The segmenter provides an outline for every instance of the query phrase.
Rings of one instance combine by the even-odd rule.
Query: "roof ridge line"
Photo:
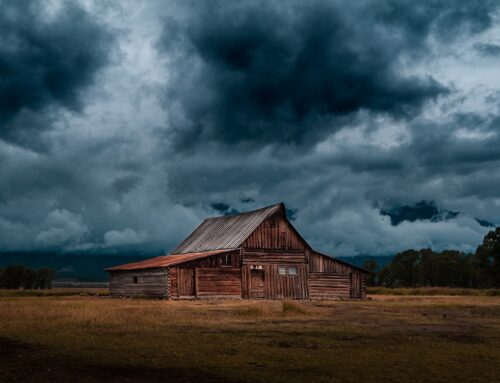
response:
[[[274,204],[264,207],[248,211],[246,211],[234,214],[226,215],[214,216],[205,218],[205,220],[220,219],[225,218],[254,213],[263,210],[269,209],[279,205],[284,205],[284,202],[279,202]]]

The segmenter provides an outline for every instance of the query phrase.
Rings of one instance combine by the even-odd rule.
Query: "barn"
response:
[[[150,296],[169,299],[213,299],[217,298],[260,299],[366,299],[366,270],[315,251],[301,236],[288,219],[284,203],[279,203],[268,207],[235,215],[207,218],[183,241],[169,254],[134,263],[108,268],[110,294],[117,296]]]

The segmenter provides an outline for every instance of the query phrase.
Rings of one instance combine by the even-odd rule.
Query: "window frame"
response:
[[[133,276],[132,280],[133,284],[138,284],[138,277],[137,276]]]
[[[298,267],[296,266],[278,266],[278,275],[281,276],[289,276],[294,277],[298,276]]]

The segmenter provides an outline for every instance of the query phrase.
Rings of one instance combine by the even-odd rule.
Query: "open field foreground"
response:
[[[259,301],[172,301],[115,299],[97,296],[55,296],[35,297],[2,295],[0,299],[0,382],[266,382],[499,382],[500,376],[500,298],[483,296],[373,296],[373,301],[301,302]]]

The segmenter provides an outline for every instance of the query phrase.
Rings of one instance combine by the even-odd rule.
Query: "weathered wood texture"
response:
[[[346,299],[350,297],[350,278],[349,274],[341,273],[309,273],[309,295],[311,299]]]
[[[184,263],[170,268],[169,276],[170,284],[169,299],[196,298],[241,298],[241,275],[240,262],[241,258],[239,250],[232,252],[223,254],[219,254],[205,258]]]
[[[238,250],[221,254],[217,254],[212,256],[188,262],[183,263],[177,266],[180,268],[205,268],[226,267],[239,268],[241,261],[240,250]],[[225,265],[224,262],[227,258],[229,256],[230,265]]]
[[[358,273],[351,273],[350,276],[350,297],[356,299],[366,299],[366,279],[364,274]]]
[[[126,271],[118,271],[110,272],[109,277],[109,290],[111,295],[116,296],[150,296],[162,298],[167,297],[167,289],[168,277],[167,270],[163,269],[144,269],[146,270]],[[134,284],[134,277],[136,282]]]
[[[195,297],[195,274],[193,268],[178,268],[178,294],[180,298],[185,297]]]
[[[307,246],[303,239],[299,236],[285,217],[278,212],[263,221],[249,237],[243,242],[242,247],[250,249],[272,249],[295,250],[304,250]]]
[[[265,270],[261,269],[251,269],[250,272],[250,279],[249,283],[250,283],[248,291],[249,291],[249,297],[253,299],[266,298],[265,279]]]
[[[172,299],[176,299],[179,297],[178,290],[178,268],[176,267],[172,267],[168,269],[168,280],[169,294],[166,298]]]
[[[241,298],[241,269],[227,268],[195,268],[196,284],[196,297],[201,298]]]
[[[300,250],[263,250],[257,251],[246,249],[243,252],[242,265],[242,296],[245,298],[254,298],[277,299],[287,298],[292,299],[308,299],[307,272],[305,252]],[[279,267],[284,267],[287,271],[289,267],[293,267],[297,269],[297,275],[279,275]]]
[[[307,299],[309,295],[307,281],[307,269],[305,264],[289,263],[283,261],[278,263],[269,263],[265,262],[259,263],[245,264],[242,268],[242,297],[247,298],[284,299],[284,298],[293,299]],[[287,269],[291,267],[296,269],[298,275],[279,275],[279,267]],[[252,267],[259,267],[259,269],[252,269]],[[262,276],[264,286],[262,286]]]
[[[242,263],[245,264],[254,264],[258,265],[267,263],[286,264],[305,264],[306,260],[304,252],[300,252],[280,251],[276,250],[272,251],[260,251],[246,250],[243,252]]]
[[[326,273],[341,273],[348,274],[354,272],[358,272],[358,269],[349,265],[324,255],[315,252],[311,252],[309,256],[309,272],[313,273],[317,272]]]
[[[308,298],[307,273],[306,264],[297,265],[293,264],[292,265],[284,264],[271,264],[264,266],[265,274],[265,281],[266,285],[265,292],[266,299],[281,299],[285,298],[296,299],[304,299]],[[292,266],[297,268],[298,274],[294,276],[285,275],[285,276],[278,274],[278,267],[283,266],[287,267]]]

